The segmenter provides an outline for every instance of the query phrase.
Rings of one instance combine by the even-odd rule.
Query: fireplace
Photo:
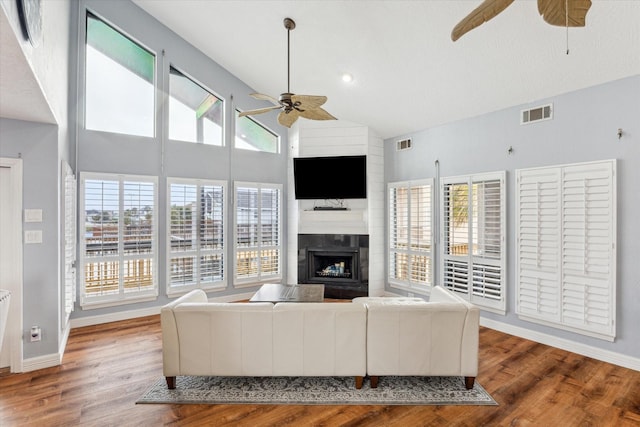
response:
[[[298,234],[298,283],[320,283],[325,285],[325,296],[331,298],[351,298],[368,295],[368,262],[369,256],[368,235],[326,234]]]

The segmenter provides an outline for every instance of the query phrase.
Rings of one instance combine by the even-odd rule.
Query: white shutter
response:
[[[517,222],[516,227],[518,235],[517,256],[517,313],[526,320],[538,321],[576,332],[609,340],[615,338],[615,283],[616,205],[615,160],[517,171]]]
[[[505,219],[506,208],[504,190],[506,172],[489,173],[460,177],[450,177],[441,179],[442,257],[443,262],[441,276],[442,285],[460,294],[471,302],[483,308],[504,314],[506,307],[505,282],[505,263],[506,259],[505,234],[506,230]]]
[[[613,336],[614,310],[615,305],[613,279],[615,275],[615,229],[614,224],[615,200],[613,188],[613,164],[608,162],[599,164],[579,165],[564,168],[562,177],[563,195],[563,234],[562,261],[563,285],[561,305],[564,323],[576,327]]]
[[[517,289],[517,309],[519,313],[547,320],[558,321],[560,315],[559,302],[560,211],[561,203],[559,179],[561,170],[557,168],[542,169],[517,171],[516,209],[517,251],[517,281],[519,285]]]
[[[76,251],[77,249],[76,240],[77,184],[75,176],[69,164],[63,161],[64,204],[64,264],[65,268],[64,273],[65,307],[66,320],[68,321],[71,313],[74,309],[74,305],[76,300]]]
[[[433,282],[433,251],[432,214],[433,180],[432,179],[388,184],[389,208],[389,282],[392,287],[418,292],[427,291]]]

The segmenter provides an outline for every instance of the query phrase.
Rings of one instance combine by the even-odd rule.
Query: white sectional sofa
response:
[[[161,311],[163,350],[163,373],[170,389],[176,387],[176,376],[185,375],[220,376],[355,376],[356,388],[361,388],[364,376],[369,375],[372,388],[377,386],[379,376],[395,375],[440,376],[464,376],[466,388],[472,389],[478,366],[479,310],[444,287],[434,287],[429,302],[416,298],[357,298],[351,303],[209,303],[203,290],[193,291],[164,306]]]
[[[366,371],[366,308],[363,304],[287,303],[209,303],[203,291],[195,290],[164,306],[161,311],[163,350],[163,373],[170,389],[175,388],[176,376],[185,375],[220,376],[354,376],[357,388],[361,387]]]

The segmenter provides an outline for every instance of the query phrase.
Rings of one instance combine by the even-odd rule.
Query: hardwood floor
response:
[[[75,329],[71,332],[62,365],[27,373],[0,376],[0,426],[144,426],[177,425],[316,426],[419,426],[640,426],[640,372],[605,363],[481,327],[478,382],[499,402],[498,406],[334,406],[220,405],[193,405],[135,404],[136,400],[162,375],[161,344],[159,315]]]

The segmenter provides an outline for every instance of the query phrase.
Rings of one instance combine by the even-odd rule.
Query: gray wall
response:
[[[247,181],[281,183],[286,191],[287,177],[287,131],[275,121],[275,114],[266,114],[257,118],[262,124],[280,135],[281,154],[273,154],[233,149],[234,128],[232,117],[235,107],[246,110],[263,106],[248,95],[255,91],[239,80],[132,3],[94,0],[82,1],[71,22],[78,22],[73,39],[84,40],[85,8],[112,24],[156,54],[156,80],[161,89],[157,96],[158,103],[165,99],[168,93],[169,65],[173,65],[225,100],[225,147],[216,147],[177,141],[164,140],[159,136],[168,134],[162,108],[157,106],[156,127],[156,138],[144,138],[85,130],[81,122],[77,123],[77,171],[138,174],[158,176],[159,236],[158,254],[159,266],[159,297],[157,301],[100,309],[82,310],[78,305],[71,318],[76,318],[161,305],[167,302],[165,261],[166,251],[166,177],[177,177],[228,180],[228,199],[230,203],[234,181]],[[225,272],[228,282],[227,290],[208,294],[214,297],[252,290],[244,288],[240,290],[233,289],[232,280],[234,267],[232,261],[233,211],[228,208],[227,227],[227,247]],[[77,99],[77,112],[73,117],[82,117],[83,85],[79,83],[72,99]],[[83,45],[74,48],[80,65],[84,63]],[[282,230],[283,248],[287,248],[285,239],[287,226],[285,219]],[[71,81],[83,82],[83,75],[74,76]],[[285,196],[283,197],[283,213],[287,213]],[[286,269],[283,264],[283,275]]]
[[[507,312],[506,317],[483,311],[483,317],[633,357],[640,357],[640,341],[637,326],[640,322],[640,276],[638,272],[638,259],[640,255],[640,156],[640,75],[539,101],[385,140],[385,182],[436,177],[435,159],[439,161],[441,177],[502,170],[507,170]],[[592,161],[617,158],[617,339],[612,343],[520,320],[515,313],[515,169]],[[520,110],[554,102],[554,119],[527,125],[519,125]],[[413,141],[413,149],[401,152],[395,151],[395,141],[410,136]],[[617,129],[623,128],[623,136],[618,140]],[[436,284],[440,272],[435,271]],[[513,154],[508,153],[509,147],[513,147]]]
[[[0,119],[0,157],[23,158],[23,209],[43,209],[43,223],[23,223],[23,230],[42,230],[42,244],[24,244],[23,249],[23,315],[24,359],[40,355],[58,353],[58,333],[57,329],[60,300],[58,287],[59,283],[58,271],[59,262],[58,181],[59,169],[58,156],[58,127],[53,125],[6,119]],[[32,343],[26,338],[32,325],[42,326],[42,341]]]

